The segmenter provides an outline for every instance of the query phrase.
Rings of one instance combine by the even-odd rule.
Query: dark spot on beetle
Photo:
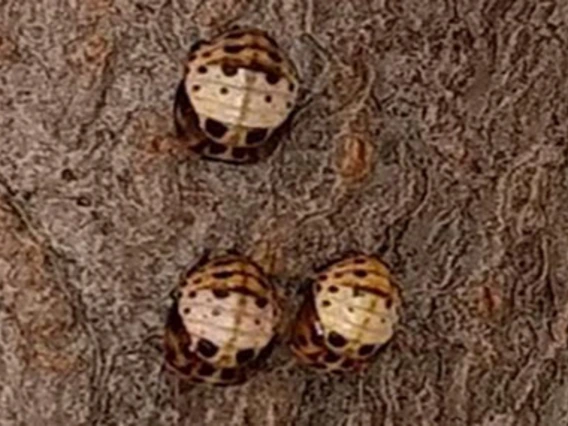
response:
[[[180,366],[176,366],[176,369],[181,373],[184,375],[188,376],[191,375],[192,371],[192,364],[187,364],[189,365]],[[194,376],[193,378],[192,376],[192,380],[195,380]],[[202,381],[200,378],[199,381]]]
[[[226,87],[222,87],[220,90],[220,92],[223,96],[224,95],[228,94],[229,91],[228,90]]]
[[[203,66],[199,66],[197,70],[199,72],[197,73],[204,74],[208,72],[207,67],[202,65]]]
[[[316,292],[319,292],[317,293],[321,292],[322,288],[321,284],[317,283],[319,284],[316,284],[315,289],[316,287]]]
[[[352,359],[348,358],[347,358],[341,363],[341,367],[344,369],[349,370],[353,368],[355,364],[355,363]]]
[[[193,85],[192,87],[192,91],[196,92],[200,90],[200,86],[198,85]]]
[[[356,270],[354,270],[353,273],[356,277],[361,278],[365,278],[368,274],[368,272],[364,270],[358,269]]]
[[[272,101],[272,96],[268,95],[266,95],[265,98],[264,97],[266,103],[271,103]]]
[[[254,322],[256,326],[257,324],[257,326],[261,324],[261,321],[259,319],[255,319]]]
[[[215,308],[212,311],[212,316],[216,316],[215,317],[220,315],[220,313],[221,313],[219,309]]]
[[[358,354],[363,357],[371,355],[374,351],[376,347],[374,346],[376,345],[369,344],[365,344],[360,347],[358,351]]]
[[[195,291],[191,291],[188,293],[188,297],[190,298],[194,298],[196,297],[196,293]]]
[[[216,355],[219,349],[217,345],[210,341],[204,338],[200,339],[197,345],[197,351],[203,356],[207,358],[210,358]]]
[[[191,54],[190,56],[189,54],[188,61],[193,61],[197,59],[197,55],[193,54]],[[190,70],[189,67],[188,67],[187,71],[189,74]]]
[[[191,312],[190,308],[184,308],[183,311],[183,313],[187,315],[188,314]]]
[[[331,302],[327,300],[325,300],[322,302],[322,306],[325,307],[329,307],[331,304]]]
[[[343,273],[336,272],[335,274],[334,272],[334,278],[340,279],[343,275]]]
[[[248,131],[246,138],[246,143],[249,144],[255,144],[264,141],[268,133],[268,130],[264,128],[258,128],[260,129],[255,129]]]
[[[228,297],[230,293],[229,292],[227,289],[214,289],[212,292],[215,297],[219,299],[223,299]]]
[[[212,274],[213,278],[218,279],[227,279],[233,276],[235,274],[231,271],[220,271]]]
[[[193,280],[193,283],[196,285],[200,284],[202,282],[202,278],[197,278]]]
[[[76,177],[72,170],[68,168],[66,168],[62,170],[61,174],[61,178],[66,181],[72,181],[76,180]]]
[[[211,57],[212,53],[208,51],[209,52],[205,52],[202,54],[203,58],[207,58]]]
[[[263,308],[268,304],[268,300],[267,299],[263,297],[260,297],[255,300],[255,304],[260,308],[262,309]]]
[[[386,320],[383,318],[381,318],[381,322],[382,324],[386,323]]]
[[[366,263],[366,259],[364,258],[358,258],[354,259],[353,263],[356,264],[362,264]]]
[[[318,279],[322,281],[328,280],[327,279],[328,277],[326,276],[328,275],[322,274],[318,276]]]
[[[292,108],[293,104],[291,102],[287,102],[286,105],[287,108],[290,109]]]
[[[232,154],[235,159],[237,159],[241,160],[245,158],[247,154],[247,150],[246,148],[238,147],[234,147],[232,150]]]
[[[329,288],[329,292],[333,293],[337,293],[339,290],[340,289],[336,286],[335,285],[331,285]]]
[[[209,377],[214,374],[216,370],[213,366],[207,363],[203,363],[199,369],[197,373],[200,376],[205,377]]]
[[[255,353],[254,349],[250,348],[247,349],[239,350],[236,355],[236,357],[237,363],[241,365],[246,363],[253,359],[255,355]]]
[[[205,130],[212,136],[218,139],[223,137],[228,130],[228,129],[225,125],[218,121],[210,118],[205,119]]]
[[[288,87],[290,92],[293,92],[295,89],[295,84],[293,83],[289,83],[289,86]]]
[[[338,348],[344,347],[347,343],[347,340],[340,334],[334,331],[333,331],[329,333],[328,340],[331,345]]]
[[[215,155],[223,154],[228,148],[226,145],[219,143],[211,141],[209,149],[209,153]]]
[[[273,85],[277,84],[280,79],[280,76],[274,72],[268,71],[266,74],[266,80],[268,84]]]
[[[236,369],[232,368],[224,368],[226,369],[222,369],[221,372],[220,377],[222,380],[229,381],[233,380],[236,376]]]
[[[232,76],[236,75],[238,71],[237,67],[227,64],[223,64],[221,68],[224,75],[229,77]]]
[[[324,361],[328,363],[334,363],[340,360],[341,358],[341,356],[333,352],[329,351],[325,354],[324,359]]]
[[[243,45],[225,45],[223,49],[225,53],[231,54],[235,54],[240,52],[245,49],[245,46]]]
[[[277,63],[281,63],[282,62],[282,58],[278,53],[271,51],[269,51],[268,54],[269,58],[273,61]]]

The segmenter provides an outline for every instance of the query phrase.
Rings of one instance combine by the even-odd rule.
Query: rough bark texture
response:
[[[568,3],[564,0],[288,0],[250,1],[0,0],[0,425],[427,425],[568,425],[568,257],[567,93]],[[160,341],[169,293],[182,270],[206,249],[221,250],[229,248],[251,254],[270,266],[287,297],[290,316],[299,302],[298,288],[312,268],[353,249],[379,252],[390,264],[403,286],[404,311],[397,335],[368,374],[361,377],[321,376],[294,365],[286,348],[279,347],[265,370],[244,386],[216,390],[185,384],[163,372]],[[235,22],[269,29],[296,62],[303,78],[302,106],[285,141],[268,162],[244,168],[195,160],[172,136],[171,105],[187,50],[193,42]]]

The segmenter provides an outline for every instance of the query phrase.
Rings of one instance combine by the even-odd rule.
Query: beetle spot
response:
[[[184,314],[186,315],[190,313],[191,312],[190,308],[184,308],[183,311]]]
[[[221,68],[224,75],[229,77],[237,74],[238,70],[235,66],[232,66],[228,64],[223,64]]]
[[[207,51],[209,52],[205,52],[202,54],[203,58],[209,58],[211,56],[211,52]]]
[[[330,351],[326,353],[324,357],[324,361],[328,363],[334,363],[340,360],[341,358],[341,356],[333,352]]]
[[[265,98],[265,102],[267,103],[271,103],[272,101],[272,97],[270,95],[266,95]]]
[[[197,70],[199,72],[197,73],[204,74],[208,72],[206,71],[208,71],[206,66],[199,66]]]
[[[355,270],[354,269],[353,273],[356,277],[360,278],[364,278],[368,275],[367,271],[359,269]]]
[[[353,263],[358,264],[362,264],[366,263],[366,259],[364,258],[358,258],[354,259]]]
[[[196,285],[200,284],[202,281],[202,279],[200,278],[195,278],[197,279],[193,280],[193,283]]]
[[[212,365],[205,363],[203,364],[202,364],[197,373],[199,376],[206,377],[210,377],[215,372],[215,368]]]
[[[233,276],[233,272],[231,271],[219,271],[221,272],[216,272],[212,274],[215,279],[225,279],[229,278]]]
[[[287,102],[286,105],[287,108],[290,109],[294,106],[293,105],[291,102]]]
[[[344,369],[348,370],[354,367],[355,363],[352,359],[347,358],[341,363],[341,367]]]
[[[341,348],[347,344],[347,340],[340,334],[334,331],[333,331],[329,333],[328,340],[331,345],[335,347]]]
[[[342,273],[334,273],[334,278],[340,279],[343,275]]]
[[[370,344],[365,344],[367,345],[363,345],[359,348],[358,353],[361,356],[368,356],[374,352],[375,348],[375,346]]]
[[[319,283],[317,284],[316,285],[316,292],[319,292],[317,293],[321,292],[322,288],[322,287]]]
[[[189,54],[188,61],[195,61],[193,60],[197,59],[197,55],[193,54],[191,54],[190,56]],[[189,67],[187,70],[188,74],[190,71]]]
[[[247,134],[246,139],[246,143],[249,144],[253,144],[261,142],[265,139],[268,133],[268,130],[263,128],[259,128],[259,129],[250,130]]]
[[[289,87],[288,87],[290,92],[293,92],[295,88],[295,84],[293,83],[289,83]]]
[[[245,148],[239,147],[234,147],[232,151],[232,154],[235,159],[243,159],[246,157],[247,151]]]
[[[220,94],[224,95],[228,94],[229,91],[228,90],[226,87],[222,87],[220,90]]]
[[[260,308],[262,309],[263,308],[268,304],[268,300],[267,299],[263,297],[260,297],[255,300],[255,304]]]
[[[188,297],[190,298],[194,298],[196,297],[196,293],[195,291],[191,291],[188,293]]]
[[[212,136],[218,139],[223,137],[228,130],[228,128],[223,124],[216,120],[209,118],[205,120],[205,130]]]
[[[269,58],[275,62],[280,63],[282,62],[282,58],[281,57],[278,53],[271,51],[269,51],[268,54]]]
[[[332,293],[337,293],[339,290],[337,286],[333,285],[332,284],[329,288],[329,292]]]
[[[197,351],[203,356],[207,358],[210,358],[216,355],[219,349],[217,345],[210,341],[204,338],[200,339],[197,345]]]
[[[327,300],[325,300],[322,302],[322,306],[325,307],[329,307],[331,304],[331,302]]]
[[[229,291],[226,289],[214,289],[212,292],[215,297],[219,299],[223,299],[228,297],[229,295]]]
[[[390,309],[391,308],[393,304],[393,300],[391,298],[387,298],[385,304],[386,308]]]
[[[209,150],[210,154],[216,155],[224,153],[228,148],[228,147],[222,144],[211,141],[209,145]]]
[[[240,52],[245,49],[245,46],[241,45],[225,45],[223,49],[225,53],[231,54],[235,54]]]
[[[250,348],[248,349],[239,350],[236,355],[236,359],[238,364],[242,364],[241,365],[246,363],[254,358],[255,353],[254,349]]]
[[[327,275],[323,274],[319,275],[318,279],[322,281],[328,280],[327,279]]]
[[[212,316],[219,316],[221,312],[220,311],[219,309],[215,308],[212,311]]]
[[[236,376],[236,369],[232,368],[226,368],[222,370],[220,376],[221,379],[227,381],[233,380]]]
[[[268,84],[273,85],[277,84],[280,79],[280,77],[278,74],[269,71],[269,72],[266,73],[266,80]]]
[[[255,319],[254,322],[256,326],[257,324],[257,326],[261,324],[261,321],[259,319]]]

